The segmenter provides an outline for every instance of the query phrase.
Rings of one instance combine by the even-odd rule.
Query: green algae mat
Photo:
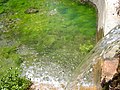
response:
[[[31,62],[35,60],[36,58],[47,57],[49,58],[49,61],[45,59],[46,62],[50,62],[55,63],[59,65],[64,68],[66,68],[71,71],[72,71],[78,66],[81,61],[85,56],[93,47],[95,43],[96,23],[96,10],[89,4],[80,4],[80,2],[73,0],[0,0],[0,76],[2,76],[5,72],[7,70],[11,67],[15,68],[16,67],[20,67],[21,63],[25,61],[29,61]]]

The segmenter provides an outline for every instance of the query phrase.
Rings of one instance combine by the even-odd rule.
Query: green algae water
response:
[[[61,82],[65,81],[69,79],[72,73],[80,63],[87,53],[93,48],[95,43],[96,21],[96,10],[89,4],[79,4],[81,3],[74,0],[35,0],[37,1],[31,0],[5,0],[1,1],[0,2],[0,56],[0,75],[2,76],[8,68],[13,67],[13,68],[18,67],[22,68],[23,71],[22,76],[25,76],[35,82],[48,81],[52,80],[56,81]],[[25,13],[28,9],[28,11],[34,9],[38,10],[37,11],[36,13]]]

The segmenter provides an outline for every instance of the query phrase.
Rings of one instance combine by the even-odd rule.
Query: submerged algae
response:
[[[0,15],[0,21],[2,26],[3,26],[0,30],[0,37],[1,41],[0,42],[0,47],[3,49],[0,49],[1,54],[0,55],[1,68],[0,73],[4,72],[7,68],[5,67],[15,67],[20,65],[24,61],[32,63],[35,59],[39,62],[51,62],[56,64],[69,71],[73,71],[79,64],[84,56],[90,51],[91,47],[87,48],[89,45],[93,45],[95,44],[95,40],[96,20],[96,13],[94,8],[89,5],[85,5],[79,4],[73,1],[65,0],[58,0],[60,1],[54,0],[41,0],[37,1],[31,0],[32,1],[18,0],[9,0],[9,1],[0,6],[4,12],[4,13]],[[36,7],[39,11],[38,13],[32,14],[25,14],[24,12],[31,7]],[[9,49],[13,47],[15,47],[14,50],[10,50],[8,53],[8,50],[4,51],[3,48]],[[84,49],[80,49],[82,45],[85,45]],[[9,66],[5,65],[4,63],[8,63],[9,63]],[[3,41],[4,43],[6,45],[3,45]],[[18,63],[16,66],[16,62]],[[10,61],[13,63],[8,62]],[[8,42],[10,41],[11,43]]]

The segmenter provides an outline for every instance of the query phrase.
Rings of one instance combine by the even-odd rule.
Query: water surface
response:
[[[0,21],[0,36],[1,40],[0,41],[0,63],[1,68],[0,73],[4,72],[8,68],[13,67],[17,67],[21,66],[23,68],[23,72],[22,75],[25,76],[33,81],[40,82],[44,81],[45,82],[59,82],[63,83],[67,81],[71,76],[71,74],[80,63],[85,56],[93,47],[95,43],[96,21],[96,13],[95,8],[88,4],[81,4],[72,0],[43,0],[33,1],[35,0],[28,1],[20,0],[22,1],[16,0],[8,0],[8,1],[4,3],[0,6],[2,14],[0,16],[1,17]],[[31,7],[36,7],[39,11],[38,13],[30,14],[25,14],[24,11]]]

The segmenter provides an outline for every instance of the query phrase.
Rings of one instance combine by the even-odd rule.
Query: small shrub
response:
[[[87,54],[85,53],[91,52],[89,51],[93,48],[93,44],[89,41],[85,42],[87,43],[81,44],[80,43],[79,50],[80,50],[82,54]]]
[[[18,69],[12,69],[10,68],[6,73],[0,80],[0,90],[27,90],[27,89],[31,84],[31,82],[24,77],[20,77],[20,73],[19,73]]]

